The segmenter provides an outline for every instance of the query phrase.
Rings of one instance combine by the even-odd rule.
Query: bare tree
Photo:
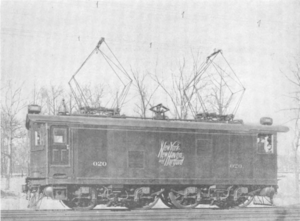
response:
[[[156,91],[159,86],[158,86],[152,91],[150,90],[149,79],[149,73],[147,72],[145,72],[142,74],[137,71],[133,71],[132,69],[133,80],[133,84],[136,89],[137,95],[138,93],[139,102],[136,104],[137,110],[136,112],[138,113],[140,117],[145,118],[147,117],[147,112],[149,108],[152,97]]]
[[[10,179],[12,172],[13,164],[14,160],[13,156],[13,150],[16,146],[16,141],[25,137],[23,120],[19,120],[19,115],[22,110],[25,106],[25,103],[21,96],[22,94],[22,89],[24,84],[19,85],[18,87],[14,87],[12,82],[8,81],[2,89],[2,93],[4,97],[2,97],[1,110],[1,167],[6,169],[7,182],[6,183],[6,189],[9,189],[10,185]]]
[[[210,94],[207,95],[204,101],[210,105],[210,109],[216,112],[220,115],[226,114],[226,110],[230,102],[229,96],[227,96],[228,86],[223,76],[216,79],[214,79],[214,81],[207,82],[207,85],[211,85],[209,86],[211,87]]]
[[[299,176],[300,170],[299,172],[300,164],[299,157],[300,135],[300,64],[296,61],[295,69],[291,70],[291,74],[286,76],[290,83],[291,82],[295,87],[295,91],[292,92],[289,96],[293,101],[293,106],[287,109],[285,109],[294,113],[294,117],[290,120],[293,122],[293,130],[294,136],[293,134],[292,148],[294,157],[294,161],[295,183],[295,188],[296,196],[299,200],[300,196],[299,187]]]
[[[62,107],[63,109],[66,108],[66,110],[62,110],[68,112],[70,114],[79,112],[79,108],[76,102],[76,99],[75,99],[73,94],[69,91],[70,92],[65,92],[63,98],[64,96],[65,107]]]
[[[42,88],[41,90],[42,95],[46,100],[48,114],[52,115],[56,115],[58,113],[61,102],[63,98],[63,90],[61,87],[57,86],[51,85],[49,89]]]
[[[198,59],[193,58],[193,62],[192,67],[187,67],[185,58],[179,65],[177,71],[172,71],[171,75],[169,80],[160,80],[156,73],[152,79],[162,88],[171,101],[173,108],[170,108],[176,113],[173,113],[177,119],[187,119],[190,111],[192,111],[195,116],[195,111],[199,110],[199,104],[196,98],[197,93],[203,88],[203,84],[198,84],[201,80],[202,75],[201,68],[199,65]]]
[[[74,96],[70,91],[63,88],[59,86],[50,85],[49,87],[44,86],[40,88],[34,92],[34,104],[40,105],[42,108],[42,114],[51,115],[56,115],[62,112],[75,113],[79,113],[79,107]],[[82,87],[82,92],[90,107],[96,108],[104,105],[105,107],[104,96],[106,91],[104,85],[98,85],[93,87],[88,84]]]
[[[105,87],[102,85],[97,85],[93,87],[90,85],[86,85],[84,86],[83,86],[82,90],[85,97],[91,107],[97,108],[98,107],[104,106],[103,101],[105,93]]]
[[[34,88],[34,104],[40,105],[42,108],[42,113],[48,115],[56,115],[59,111],[63,97],[64,93],[63,87],[51,85],[48,87],[44,86],[38,89],[37,92]]]
[[[28,172],[29,158],[30,150],[28,141],[27,132],[24,126],[25,124],[22,123],[22,127],[23,126],[19,133],[19,136],[16,140],[15,138],[14,147],[12,150],[13,159],[12,164],[12,171],[20,173],[23,175]]]

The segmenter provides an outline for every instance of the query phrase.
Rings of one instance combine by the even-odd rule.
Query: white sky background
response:
[[[94,48],[101,37],[105,37],[107,43],[128,72],[132,68],[141,72],[156,70],[162,76],[169,74],[171,70],[178,70],[178,64],[184,56],[187,62],[191,62],[192,58],[191,50],[194,54],[200,53],[201,62],[216,49],[222,49],[224,55],[245,87],[246,91],[236,118],[242,119],[247,123],[259,123],[260,117],[269,116],[273,118],[276,124],[285,125],[291,116],[288,112],[284,112],[279,110],[292,106],[292,101],[285,97],[294,89],[282,72],[289,74],[300,52],[300,1],[172,1],[128,1],[1,1],[1,70],[2,84],[11,78],[17,84],[25,81],[27,96],[32,96],[32,90],[34,83],[38,86],[53,84],[65,87],[73,74]],[[101,77],[93,79],[93,83],[101,82]]]

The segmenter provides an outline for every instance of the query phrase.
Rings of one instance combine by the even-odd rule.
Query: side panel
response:
[[[240,180],[248,180],[250,181],[250,183],[253,178],[253,161],[254,149],[253,145],[255,141],[255,137],[251,135],[243,134],[238,134],[234,135],[230,135],[230,160],[229,164],[230,176],[231,179]]]
[[[141,131],[134,131],[126,130],[128,131],[123,131],[124,135],[125,133],[127,138],[126,141],[128,141],[121,146],[125,144],[126,148],[121,152],[125,155],[122,156],[127,159],[127,163],[126,168],[128,172],[128,178],[142,178],[146,177],[146,169],[147,167],[146,162],[149,163],[146,159],[148,155],[148,149],[151,149],[151,146],[153,146],[152,140],[145,139],[145,133]],[[115,148],[121,148],[116,145]],[[149,138],[152,136],[149,133]]]
[[[197,177],[201,178],[201,182],[205,180],[207,182],[213,182],[217,184],[236,183],[234,184],[245,183],[253,183],[253,146],[254,138],[252,135],[244,134],[231,134],[211,133],[209,134],[198,134],[196,141],[196,154],[197,158],[196,163]]]
[[[202,134],[196,134],[196,161],[195,165],[196,169],[196,177],[200,179],[202,183],[207,183],[216,182],[221,181],[219,182],[224,182],[224,180],[228,179],[228,171],[229,167],[228,163],[229,159],[229,138],[230,138],[228,134],[214,133],[208,133],[202,132]]]
[[[111,127],[109,128],[72,128],[73,137],[72,141],[74,149],[75,176],[82,180],[89,179],[101,179],[101,183],[109,183],[112,178],[114,183],[130,183],[134,184],[148,182],[157,184],[170,179],[176,182],[183,179],[186,183],[190,177],[195,178],[195,135],[193,132],[185,133],[176,131],[159,131],[155,130],[149,131],[139,131],[134,128],[128,128],[125,130],[118,128]]]
[[[212,173],[213,163],[212,165],[213,155],[213,143],[212,138],[210,134],[197,134],[196,137],[195,143],[196,147],[195,156],[196,160],[195,161],[195,177],[200,178],[205,181],[210,179]]]
[[[98,178],[107,177],[108,168],[107,165],[109,163],[107,160],[107,130],[103,129],[90,129],[84,128],[86,129],[72,129],[73,135],[73,147],[75,151],[74,158],[76,163],[74,168],[75,170],[76,177],[81,177]],[[117,157],[116,160],[117,163]]]
[[[217,182],[215,183],[222,182],[229,178],[228,173],[229,166],[228,164],[229,158],[228,153],[229,155],[229,142],[230,136],[227,134],[221,134],[217,133],[219,134],[211,134],[213,149],[213,157],[211,162],[212,166],[212,169],[211,178]]]
[[[164,179],[178,179],[179,182],[195,178],[195,134],[191,131],[182,131],[178,130],[173,132],[160,132],[155,134],[159,134],[159,141],[154,148],[156,155],[154,159],[154,165],[158,165],[157,166],[159,170],[158,177]]]
[[[104,175],[107,177],[114,177],[119,179],[123,179],[127,177],[128,177],[128,173],[127,166],[128,168],[127,155],[127,137],[126,132],[125,132],[121,130],[117,130],[117,128],[109,128],[112,130],[108,130],[107,133],[107,174]]]
[[[99,183],[107,184],[111,183],[130,184],[233,184],[259,184],[270,178],[270,173],[274,174],[274,155],[271,161],[271,163],[263,174],[257,169],[267,161],[268,156],[260,156],[256,157],[255,150],[255,136],[248,134],[236,134],[213,131],[201,131],[174,129],[156,129],[142,128],[137,127],[133,128],[108,127],[104,126],[100,128],[75,128],[71,129],[73,136],[72,142],[74,147],[75,177],[80,179],[82,183]]]

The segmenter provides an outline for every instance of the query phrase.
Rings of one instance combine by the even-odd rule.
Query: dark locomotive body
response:
[[[219,123],[123,118],[119,117],[75,116],[46,116],[35,114],[28,114],[26,125],[29,131],[31,152],[30,170],[24,190],[26,190],[33,206],[44,195],[63,201],[68,207],[76,209],[90,209],[99,204],[104,204],[108,206],[119,206],[149,208],[153,206],[159,198],[168,206],[179,208],[192,208],[201,203],[215,204],[220,207],[241,206],[248,204],[248,199],[258,195],[272,197],[277,188],[277,132],[285,132],[288,128],[262,125],[254,126],[231,123]]]

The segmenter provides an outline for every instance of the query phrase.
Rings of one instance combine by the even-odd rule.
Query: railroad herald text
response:
[[[160,149],[158,155],[159,163],[163,164],[165,166],[171,166],[171,167],[175,166],[179,166],[183,164],[184,160],[184,156],[182,152],[180,143],[179,141],[169,142],[165,141],[161,141]]]

